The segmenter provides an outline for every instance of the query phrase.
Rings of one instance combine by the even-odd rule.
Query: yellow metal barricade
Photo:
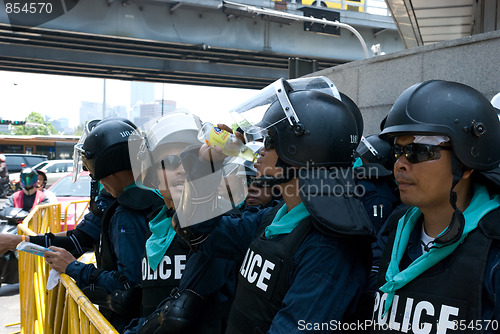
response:
[[[46,283],[50,268],[42,257],[19,251],[19,284],[21,319],[21,333],[105,333],[118,333],[66,274],[61,274],[61,283],[50,291],[46,291]],[[61,231],[61,214],[60,203],[56,204],[38,205],[33,210],[18,227],[18,234],[33,235],[50,232],[55,233]]]
[[[73,229],[88,211],[90,200],[82,200],[80,201],[73,201],[66,205],[64,212],[63,218],[64,226],[63,231],[67,231],[69,222],[72,222]],[[70,213],[74,213],[70,220],[68,218]]]

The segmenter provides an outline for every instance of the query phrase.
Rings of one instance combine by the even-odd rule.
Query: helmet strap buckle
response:
[[[291,126],[292,130],[292,131],[296,136],[300,136],[306,133],[305,127],[300,123],[297,123]]]

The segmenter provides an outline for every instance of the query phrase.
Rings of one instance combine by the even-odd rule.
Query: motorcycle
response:
[[[12,284],[19,282],[18,267],[18,258],[17,251],[13,250],[10,250],[5,253],[0,255],[0,287],[3,283]],[[23,220],[29,213],[21,208],[8,207],[1,210],[0,213],[0,233],[5,234],[17,234],[17,224],[21,223]]]
[[[14,193],[16,188],[17,188],[16,184],[13,183],[13,181],[10,181],[10,182],[3,184],[0,185],[0,198],[6,198],[10,196]]]

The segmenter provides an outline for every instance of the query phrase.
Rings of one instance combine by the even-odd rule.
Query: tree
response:
[[[81,136],[83,133],[84,127],[85,129],[85,124],[83,123],[81,124],[80,124],[75,128],[74,135],[77,136]]]
[[[57,134],[58,132],[51,123],[44,121],[43,117],[40,113],[36,112],[32,112],[26,117],[25,122],[29,123],[40,124],[42,125],[32,125],[12,126],[12,133],[15,135],[49,135],[49,129],[51,134]]]

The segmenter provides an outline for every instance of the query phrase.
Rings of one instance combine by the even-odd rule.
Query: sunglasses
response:
[[[399,159],[403,154],[410,163],[416,163],[433,160],[437,160],[441,157],[440,152],[442,150],[450,150],[453,148],[450,146],[441,146],[426,144],[411,143],[405,146],[401,146],[396,144],[393,148],[393,155],[395,161]]]
[[[176,170],[181,164],[181,159],[179,156],[175,155],[171,155],[164,157],[160,162],[159,168],[161,168],[165,170]]]
[[[275,148],[275,145],[273,140],[271,136],[265,136],[264,139],[264,148],[267,152],[268,151]]]
[[[257,182],[257,178],[254,176],[249,176],[251,177],[246,177],[246,183],[247,187],[253,186],[251,185]]]

